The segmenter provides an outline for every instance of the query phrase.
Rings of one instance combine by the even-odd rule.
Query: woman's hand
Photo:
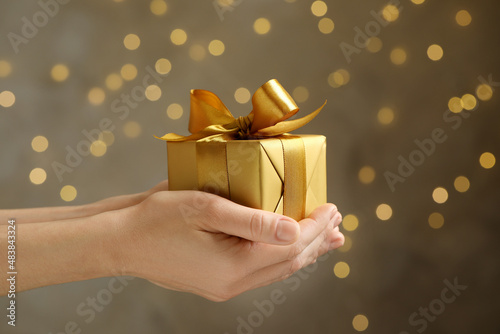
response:
[[[318,256],[343,245],[344,237],[337,229],[342,217],[333,204],[326,204],[316,209],[309,217],[299,222],[281,215],[245,207],[211,194],[195,191],[161,191],[154,193],[139,204],[117,212],[120,216],[120,243],[123,247],[117,270],[127,274],[144,278],[166,288],[194,293],[214,301],[223,301],[249,290],[285,279],[301,268],[314,262]]]

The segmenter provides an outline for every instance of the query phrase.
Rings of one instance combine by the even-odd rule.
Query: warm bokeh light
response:
[[[96,106],[101,105],[104,101],[106,96],[104,90],[101,88],[95,87],[90,90],[88,94],[88,99],[91,104]]]
[[[102,157],[107,151],[107,146],[105,142],[101,140],[96,140],[91,144],[90,149],[91,154],[96,157]]]
[[[448,199],[448,193],[446,189],[442,187],[437,187],[433,190],[432,197],[433,199],[436,203],[441,204],[445,203]]]
[[[135,79],[137,76],[138,71],[135,65],[131,64],[127,64],[123,65],[120,71],[120,73],[123,79],[127,81],[131,81]]]
[[[201,45],[198,44],[194,44],[190,46],[189,50],[189,54],[190,58],[196,61],[202,61],[206,56],[206,49]]]
[[[461,99],[457,97],[452,97],[448,102],[448,109],[454,113],[459,113],[463,110],[462,103]]]
[[[383,43],[382,42],[380,38],[376,37],[371,37],[367,39],[366,44],[366,48],[369,52],[374,53],[379,52],[382,48]]]
[[[186,43],[187,39],[187,33],[182,29],[176,29],[172,31],[170,37],[172,43],[176,45],[182,45]]]
[[[336,88],[340,87],[347,84],[350,80],[350,75],[348,71],[344,69],[340,69],[328,75],[328,82],[331,87]]]
[[[311,6],[311,11],[313,14],[314,15],[318,17],[324,16],[327,12],[327,5],[324,1],[316,0],[318,1],[314,1]]]
[[[353,328],[357,331],[365,331],[368,327],[369,323],[368,319],[365,315],[361,314],[359,314],[354,317],[352,322]]]
[[[46,151],[48,147],[49,143],[46,137],[40,135],[33,138],[31,144],[33,150],[40,153]]]
[[[150,9],[153,14],[159,16],[164,15],[167,11],[167,3],[163,0],[152,0],[150,4]]]
[[[123,84],[123,80],[121,76],[115,73],[112,73],[106,77],[105,83],[108,89],[112,90],[113,91],[119,90],[122,86]]]
[[[467,26],[471,23],[472,19],[471,15],[470,14],[467,10],[461,10],[459,11],[458,11],[455,18],[458,25],[463,26]]]
[[[146,98],[150,101],[157,101],[161,98],[162,94],[161,88],[157,85],[151,85],[146,88],[145,93]]]
[[[7,108],[12,107],[15,103],[16,102],[16,98],[14,93],[10,91],[4,91],[0,93],[0,106]]]
[[[407,55],[404,49],[400,48],[395,48],[391,51],[390,58],[392,63],[396,65],[401,65],[405,63],[407,58]]]
[[[218,56],[223,54],[225,50],[225,46],[223,42],[219,40],[212,40],[209,44],[208,49],[211,55]]]
[[[423,3],[426,1],[424,0],[411,0],[411,2],[418,5]]]
[[[359,220],[358,219],[355,215],[351,214],[349,214],[344,217],[343,216],[342,225],[343,229],[347,231],[352,231],[356,230],[359,224]]]
[[[30,180],[33,184],[38,185],[42,184],[46,181],[47,175],[47,174],[45,170],[41,168],[35,168],[30,172],[29,177]]]
[[[128,121],[123,127],[123,131],[126,137],[134,139],[135,138],[139,137],[142,132],[142,128],[140,124],[138,122],[132,121]]]
[[[380,204],[376,209],[376,215],[379,219],[384,221],[389,220],[392,216],[393,212],[391,207],[387,204],[383,203],[384,204]]]
[[[470,182],[468,178],[464,176],[458,176],[454,181],[454,186],[457,191],[462,193],[467,191],[470,187]]]
[[[443,51],[442,47],[436,44],[433,44],[429,46],[427,50],[427,54],[430,60],[436,61],[440,60],[443,56]]]
[[[349,265],[345,262],[341,262],[343,261],[336,263],[333,270],[336,277],[337,276],[339,278],[345,278],[349,275],[350,271],[350,269]]]
[[[51,76],[54,81],[58,82],[62,82],[66,80],[69,76],[69,70],[67,66],[63,64],[56,64],[51,70]]]
[[[321,33],[325,34],[329,34],[333,31],[335,26],[333,20],[332,20],[329,18],[322,18],[318,23],[318,28]]]
[[[9,76],[12,70],[12,66],[11,65],[8,61],[2,60],[0,62],[0,78],[4,78]]]
[[[373,182],[375,178],[375,170],[370,166],[364,166],[359,170],[358,177],[361,183],[365,184],[369,184]]]
[[[486,169],[489,169],[495,166],[496,160],[495,156],[491,153],[490,152],[486,152],[482,154],[481,155],[479,161],[481,166]]]
[[[387,125],[393,122],[395,115],[394,117],[394,112],[391,108],[387,107],[382,107],[378,112],[377,114],[377,118],[379,123],[385,125]]]
[[[390,4],[386,6],[385,6],[382,11],[382,15],[385,20],[389,22],[392,22],[396,20],[399,16],[399,11],[397,7],[391,4]]]
[[[485,101],[490,100],[493,94],[493,90],[491,86],[487,84],[480,84],[476,89],[476,95],[480,100]]]
[[[262,35],[266,34],[270,31],[271,27],[270,21],[266,18],[259,18],[254,22],[253,27],[254,31],[258,34]]]
[[[181,105],[176,103],[174,103],[169,105],[166,112],[168,117],[171,119],[176,120],[182,117],[183,113],[183,109]]]
[[[159,58],[155,64],[155,68],[158,73],[164,75],[168,74],[171,70],[172,66],[170,61],[169,60],[164,58]]]
[[[70,202],[74,200],[77,196],[77,192],[76,188],[70,185],[63,186],[60,192],[60,196],[63,201]]]
[[[247,88],[241,87],[235,91],[234,96],[235,100],[239,103],[242,104],[246,103],[250,100],[251,96],[251,95],[250,91]]]
[[[129,50],[135,50],[138,48],[139,48],[141,41],[137,34],[129,34],[127,35],[126,35],[123,41],[125,48],[127,48]]]
[[[477,103],[477,101],[475,97],[471,94],[466,94],[462,96],[461,101],[461,105],[464,109],[468,110],[472,110],[476,107]]]
[[[307,100],[309,97],[309,92],[307,88],[303,86],[298,86],[293,90],[292,95],[295,101],[301,103],[307,101]]]
[[[430,214],[428,219],[428,223],[430,227],[434,229],[438,229],[441,228],[444,224],[444,218],[442,214],[435,212],[431,214]]]
[[[344,253],[349,251],[352,247],[352,240],[349,236],[345,236],[345,240],[343,246],[339,247],[338,249],[339,251]]]

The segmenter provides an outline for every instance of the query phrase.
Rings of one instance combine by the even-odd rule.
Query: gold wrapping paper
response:
[[[244,140],[236,140],[224,142],[201,142],[193,141],[175,142],[167,141],[169,190],[200,190],[214,193],[246,206],[287,215],[297,220],[304,218],[320,205],[326,203],[326,137],[318,135],[285,135],[275,138]],[[305,155],[292,151],[288,156],[284,156],[283,142],[292,139],[302,141]],[[287,175],[290,180],[285,179],[285,164],[293,171]],[[304,173],[305,178],[300,175],[294,177],[293,172]],[[294,199],[293,196],[302,196],[302,186],[304,195],[299,199]],[[289,208],[283,198],[288,198]],[[297,165],[304,164],[304,170]],[[220,158],[221,151],[225,159]],[[304,185],[300,184],[300,180],[304,180]],[[286,190],[288,194],[284,197]]]
[[[288,120],[300,110],[289,94],[276,80],[272,79],[260,87],[252,97],[253,110],[246,116],[235,118],[215,94],[205,90],[191,90],[191,105],[189,127],[191,135],[185,136],[169,133],[159,139],[167,140],[169,185],[170,190],[200,190],[217,194],[240,204],[283,214],[298,220],[305,217],[318,206],[326,202],[326,140],[324,136],[310,135],[291,135],[287,133],[305,125],[317,116],[326,103],[312,113],[298,119]]]

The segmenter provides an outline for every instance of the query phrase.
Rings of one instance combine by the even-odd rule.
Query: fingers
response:
[[[202,221],[207,230],[214,232],[222,232],[231,235],[240,237],[251,241],[277,245],[285,245],[293,243],[298,239],[300,231],[300,227],[298,223],[291,218],[278,214],[261,210],[254,209],[242,206],[219,197],[215,206],[215,211],[207,214],[213,218]]]

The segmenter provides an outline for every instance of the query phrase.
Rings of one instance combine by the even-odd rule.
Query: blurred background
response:
[[[165,143],[152,137],[170,132],[187,134],[190,88],[207,89],[217,93],[236,117],[251,112],[251,94],[266,81],[275,77],[292,95],[305,115],[329,99],[326,107],[314,121],[296,133],[324,134],[328,141],[328,197],[344,214],[345,245],[286,281],[243,294],[226,303],[214,303],[190,294],[164,290],[141,279],[126,280],[120,293],[106,294],[109,278],[43,288],[18,294],[18,324],[14,329],[1,320],[0,333],[74,333],[135,333],[475,333],[499,333],[498,281],[500,277],[498,233],[500,130],[499,97],[500,85],[498,5],[496,1],[374,0],[370,1],[240,0],[185,1],[175,0],[0,1],[0,203],[1,209],[85,204],[114,195],[144,191],[167,177]],[[91,297],[106,303],[91,319],[76,312]],[[278,293],[280,302],[267,302]],[[9,299],[1,297],[0,304],[6,307]]]

